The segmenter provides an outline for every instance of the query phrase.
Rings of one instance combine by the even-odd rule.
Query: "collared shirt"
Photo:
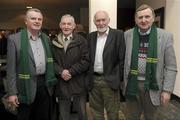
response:
[[[67,37],[66,38],[63,34],[63,40],[65,53],[66,51],[68,46],[72,40],[72,34],[71,34]],[[64,39],[68,38],[67,39],[67,40]]]
[[[31,48],[33,53],[36,69],[36,74],[39,75],[44,74],[45,72],[46,63],[45,56],[44,48],[40,37],[41,34],[39,32],[39,35],[34,37],[32,36],[30,32],[28,32],[28,39],[29,37]]]
[[[145,32],[141,32],[139,28],[138,30],[141,36],[142,35],[149,35],[151,30],[151,28],[150,28]]]
[[[95,57],[94,68],[94,72],[103,73],[104,72],[103,69],[103,54],[104,48],[106,41],[109,31],[109,27],[106,32],[102,35],[99,35],[98,33],[97,38],[96,50]]]

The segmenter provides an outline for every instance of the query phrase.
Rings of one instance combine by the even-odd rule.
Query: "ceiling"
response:
[[[44,27],[49,28],[55,28],[59,27],[58,24],[60,18],[63,14],[68,13],[72,15],[76,18],[77,22],[83,22],[84,25],[88,26],[88,16],[89,0],[0,0],[0,13],[1,17],[0,22],[0,29],[13,29],[18,27],[19,26],[23,26],[24,24],[24,14],[27,9],[26,10],[26,6],[32,6],[33,8],[37,8],[41,10],[42,10],[44,18]],[[117,0],[118,8],[134,8],[135,6],[135,1],[137,0]],[[85,8],[81,10],[85,16],[81,17],[80,15],[80,8]]]
[[[64,9],[64,8],[68,9],[67,8],[71,9],[72,8],[88,7],[89,0],[0,0],[0,9],[10,9],[8,10],[17,9],[25,9],[27,5],[28,6],[30,6],[41,9],[47,8],[46,9],[58,8],[56,7]],[[121,8],[133,8],[136,0],[118,0],[118,7]]]
[[[59,7],[62,8],[67,8],[67,5],[69,9],[73,7],[73,8],[80,7],[88,7],[88,0],[0,0],[0,9],[23,9],[27,7],[25,6],[30,6],[41,9],[46,8],[46,9]]]

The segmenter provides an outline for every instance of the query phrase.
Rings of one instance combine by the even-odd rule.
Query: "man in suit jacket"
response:
[[[104,120],[104,108],[105,108],[107,112],[107,116],[109,120],[118,120],[118,114],[120,101],[119,99],[120,93],[119,95],[120,82],[122,81],[123,71],[124,56],[125,50],[125,44],[124,39],[123,32],[119,30],[111,29],[108,25],[110,21],[110,19],[107,12],[105,11],[97,11],[94,17],[94,23],[97,27],[97,31],[90,33],[88,38],[90,55],[90,67],[88,73],[86,83],[87,81],[87,86],[90,92],[89,97],[89,101],[91,109],[92,107],[92,112],[94,120]]]
[[[53,65],[53,60],[51,55],[51,51],[49,45],[49,39],[44,33],[40,31],[42,26],[43,17],[41,11],[37,9],[33,8],[34,9],[29,9],[26,13],[25,20],[26,28],[15,34],[9,36],[8,41],[7,65],[7,82],[6,80],[8,98],[10,105],[17,107],[18,112],[17,117],[18,120],[50,120],[51,99],[52,91],[52,87],[56,82],[56,80]]]
[[[126,95],[126,99],[128,111],[126,113],[127,120],[139,120],[141,113],[144,112],[145,119],[150,120],[156,120],[155,116],[157,112],[158,105],[167,106],[170,99],[171,94],[173,91],[177,70],[176,61],[173,45],[173,39],[172,34],[161,29],[153,25],[155,15],[153,10],[150,6],[146,5],[141,5],[136,11],[135,18],[136,26],[132,29],[128,30],[125,34],[126,49],[124,69],[124,94]]]

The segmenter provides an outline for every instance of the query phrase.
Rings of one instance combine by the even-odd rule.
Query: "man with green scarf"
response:
[[[17,120],[51,120],[50,112],[52,108],[52,100],[51,98],[53,89],[53,85],[55,85],[56,81],[53,65],[53,61],[49,44],[49,39],[41,30],[43,19],[43,15],[39,9],[31,8],[26,13],[25,20],[26,28],[15,34],[9,36],[8,41],[7,65],[7,82],[6,80],[8,100],[11,106],[15,106],[17,109]]]
[[[139,120],[143,111],[145,120],[156,120],[157,109],[159,106],[166,107],[170,99],[174,87],[177,71],[176,59],[174,50],[173,45],[173,38],[171,33],[167,32],[162,29],[158,28],[153,24],[155,17],[154,10],[150,6],[143,4],[136,11],[135,18],[136,26],[132,29],[125,32],[126,50],[124,69],[124,83],[123,90],[126,97],[127,108],[126,115],[127,120]]]

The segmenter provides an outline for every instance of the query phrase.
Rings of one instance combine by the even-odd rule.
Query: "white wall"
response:
[[[179,32],[180,24],[180,17],[177,13],[177,11],[180,11],[180,0],[136,0],[136,7],[137,7],[142,4],[147,4],[151,6],[152,8],[157,9],[163,7],[165,7],[165,29],[170,32],[173,33],[174,41],[174,46],[177,60],[178,70],[179,72],[180,70],[179,66],[180,64],[180,47],[177,45],[180,45],[180,36]],[[175,86],[173,93],[178,96],[180,97],[180,75],[178,72],[177,76]]]
[[[179,73],[180,71],[180,67],[179,69],[180,61],[180,46],[179,48],[180,42],[180,35],[179,31],[180,25],[180,15],[179,17],[178,13],[180,10],[180,0],[167,0],[166,3],[166,7],[165,12],[166,10],[166,15],[165,19],[166,19],[165,25],[165,29],[172,32],[174,36],[174,45],[176,54],[178,69]],[[180,75],[178,72],[177,76],[176,81],[174,92],[174,94],[175,94],[180,97]]]
[[[96,26],[95,26],[93,21],[94,15],[97,11],[102,10],[104,10],[108,12],[110,19],[109,27],[110,25],[113,28],[117,28],[117,0],[89,0],[89,32],[95,31],[96,30]]]

